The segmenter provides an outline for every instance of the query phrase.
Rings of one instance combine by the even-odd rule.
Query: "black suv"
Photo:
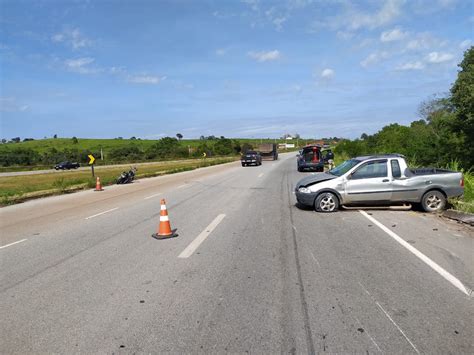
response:
[[[80,164],[76,162],[72,162],[66,161],[67,162],[62,162],[58,164],[54,167],[57,170],[65,170],[76,169],[80,167]]]
[[[241,160],[241,162],[242,166],[253,165],[257,165],[257,166],[262,164],[262,158],[259,152],[253,151],[247,151],[246,153],[242,155]]]

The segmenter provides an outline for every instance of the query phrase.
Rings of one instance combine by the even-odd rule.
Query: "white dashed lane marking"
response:
[[[97,217],[110,212],[114,211],[118,209],[118,207],[102,212],[96,214],[85,218],[86,220]]]
[[[0,249],[3,249],[16,244],[26,241],[28,239],[23,239],[18,241],[2,246],[0,246]]]
[[[223,214],[220,214],[187,246],[181,253],[178,257],[181,258],[187,258],[191,256],[194,252],[206,239],[210,234],[224,218],[227,215]]]

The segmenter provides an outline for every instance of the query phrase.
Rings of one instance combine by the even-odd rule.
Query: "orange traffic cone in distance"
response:
[[[161,201],[160,220],[159,224],[158,231],[152,235],[153,238],[158,239],[165,239],[175,237],[177,236],[176,231],[171,229],[168,213],[167,214],[166,202],[163,198]]]
[[[103,189],[101,185],[100,179],[97,175],[96,182],[96,187],[94,191],[103,191]]]

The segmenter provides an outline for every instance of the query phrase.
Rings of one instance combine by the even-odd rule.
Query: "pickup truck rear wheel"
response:
[[[436,190],[432,190],[425,193],[422,198],[421,203],[421,204],[423,208],[426,212],[437,212],[443,210],[446,205],[446,198],[442,192]]]
[[[338,210],[339,205],[339,201],[336,195],[330,192],[324,192],[319,195],[316,199],[315,204],[315,209],[316,211],[325,213],[334,212]]]

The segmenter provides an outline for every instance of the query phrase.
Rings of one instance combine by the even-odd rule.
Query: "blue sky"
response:
[[[0,30],[1,82],[0,92],[1,138],[24,137],[41,138],[45,136],[109,138],[134,136],[151,139],[181,133],[187,138],[209,135],[232,137],[278,137],[286,133],[298,133],[304,137],[340,136],[354,138],[364,132],[372,134],[388,123],[407,124],[417,118],[418,105],[433,95],[448,92],[454,80],[464,51],[473,45],[474,2],[469,0],[293,0],[271,1],[260,0],[90,1],[35,1],[1,0]]]

